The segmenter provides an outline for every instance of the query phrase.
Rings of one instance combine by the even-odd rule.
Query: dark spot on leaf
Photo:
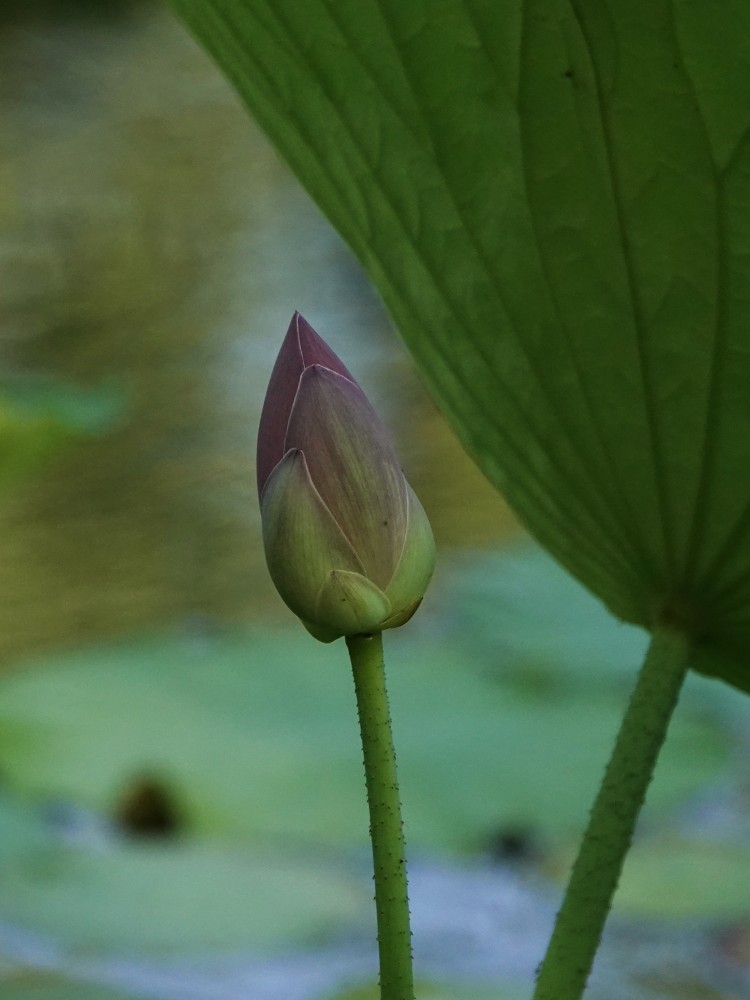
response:
[[[533,833],[528,827],[508,825],[500,828],[491,836],[488,845],[490,854],[493,860],[503,863],[528,863],[537,860],[540,852]]]
[[[180,833],[184,826],[184,820],[173,793],[169,787],[161,780],[149,775],[141,775],[133,780],[124,790],[115,809],[115,822],[124,833],[134,837],[172,837]]]

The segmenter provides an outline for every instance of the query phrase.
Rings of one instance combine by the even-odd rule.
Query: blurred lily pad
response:
[[[115,991],[99,986],[75,981],[31,970],[11,968],[6,974],[0,975],[0,995],[3,1000],[134,1000],[131,994],[126,994],[119,990]]]
[[[150,953],[225,952],[248,947],[265,951],[325,935],[369,914],[370,894],[329,861],[294,858],[281,853],[257,852],[197,842],[178,843],[116,843],[99,850],[60,846],[42,851],[30,851],[2,869],[4,891],[0,909],[3,919],[51,935],[57,943],[81,953],[124,953],[146,955]]]
[[[528,989],[524,992],[517,990],[499,988],[496,984],[491,989],[487,987],[480,987],[475,984],[463,983],[439,984],[417,982],[415,986],[416,1000],[519,1000],[528,993]],[[380,994],[378,985],[373,985],[349,989],[342,993],[338,993],[330,1000],[379,1000]]]
[[[646,650],[648,636],[641,628],[619,622],[592,593],[578,583],[542,549],[526,543],[496,552],[475,554],[456,561],[448,575],[450,591],[445,600],[446,610],[469,643],[485,652],[492,652],[494,662],[501,671],[533,669],[537,674],[548,672],[550,682],[559,686],[574,683],[611,683],[613,676],[634,678]]]
[[[114,385],[84,388],[52,379],[16,377],[0,379],[0,484],[10,482],[32,472],[62,449],[83,435],[106,432],[123,412],[123,392]]]
[[[0,792],[0,865],[4,866],[26,856],[31,852],[43,851],[53,846],[56,841],[55,833],[45,821],[38,809],[32,808],[30,804],[10,794],[4,787]]]
[[[140,771],[160,775],[182,802],[189,827],[197,833],[254,842],[366,847],[368,829],[352,683],[344,646],[322,647],[297,632],[282,636],[250,634],[214,639],[162,636],[114,648],[90,650],[36,664],[0,680],[0,759],[13,786],[41,797],[66,799],[111,814],[120,791]],[[505,685],[476,671],[472,653],[461,647],[400,637],[389,644],[389,675],[406,819],[412,845],[438,849],[475,849],[506,824],[522,824],[559,839],[581,828],[618,726],[626,694],[616,688],[570,692]],[[728,737],[716,726],[686,708],[674,721],[649,799],[649,809],[670,807],[700,788],[716,774],[726,759]]]
[[[440,617],[449,622],[475,654],[476,662],[503,682],[566,693],[592,694],[597,688],[612,691],[613,685],[632,685],[647,648],[648,636],[644,630],[618,621],[594,595],[583,587],[540,547],[528,542],[493,552],[471,553],[457,558],[444,570]],[[681,703],[711,714],[725,726],[744,725],[745,705],[732,689],[691,671],[681,694]],[[696,661],[704,656],[700,648],[693,653]]]
[[[750,915],[750,849],[744,844],[736,844],[671,838],[637,843],[629,854],[617,892],[615,906],[621,912],[643,917],[729,920]]]
[[[614,909],[619,914],[639,919],[720,921],[732,921],[750,916],[750,896],[748,890],[750,867],[750,849],[745,843],[693,838],[676,835],[664,835],[636,840],[627,857],[614,900]],[[572,843],[564,852],[556,855],[547,867],[553,878],[563,886],[566,881],[577,850]]]
[[[20,417],[38,418],[43,416],[75,431],[92,432],[108,430],[121,415],[123,403],[123,392],[117,384],[111,383],[86,388],[54,378],[48,378],[36,375],[32,376],[0,379],[0,398]]]

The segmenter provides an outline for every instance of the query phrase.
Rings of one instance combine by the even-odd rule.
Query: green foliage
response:
[[[51,379],[14,377],[0,380],[0,487],[10,483],[33,472],[52,458],[62,449],[86,435],[100,433],[109,429],[122,411],[122,393],[113,386],[105,386],[95,389],[83,389]]]
[[[194,951],[220,953],[251,948],[267,951],[308,941],[364,920],[370,901],[369,894],[346,872],[329,861],[291,857],[281,852],[251,852],[220,844],[196,843],[130,844],[114,843],[105,851],[51,846],[44,852],[25,851],[15,864],[4,866],[3,874],[6,896],[0,907],[3,919],[51,935],[56,942],[81,953],[150,955]]]
[[[449,617],[482,659],[492,658],[498,672],[507,677],[510,670],[517,669],[520,682],[528,684],[532,675],[538,683],[560,691],[578,685],[589,692],[618,680],[632,686],[633,669],[644,657],[649,637],[641,628],[615,623],[606,609],[543,551],[525,544],[494,552],[471,553],[465,558],[456,560],[449,575],[450,589],[444,596],[442,614]]]
[[[661,832],[643,837],[635,843],[628,854],[615,896],[615,906],[619,914],[643,920],[684,921],[745,921],[748,914],[747,874],[750,869],[750,851],[740,837],[733,840]],[[575,856],[575,845],[569,844],[564,851],[556,854],[546,868],[550,875],[561,882],[566,879]]]
[[[344,643],[322,648],[299,629],[278,636],[260,632],[219,637],[159,635],[128,644],[56,656],[0,677],[0,750],[6,789],[0,800],[0,917],[49,934],[66,946],[95,953],[164,953],[196,949],[275,948],[370,922],[371,888],[355,874],[367,851],[367,819],[352,686]],[[405,633],[389,644],[389,682],[408,835],[416,849],[447,852],[483,849],[501,830],[525,828],[561,852],[576,834],[602,768],[630,683],[626,669],[643,636],[617,624],[543,553],[508,553],[506,577],[491,555],[449,573],[454,631],[437,642]],[[683,899],[678,883],[689,885],[702,910],[729,917],[739,912],[745,852],[679,845],[670,864],[658,865],[666,850],[644,839],[625,875],[621,906],[632,912],[665,913],[665,898]],[[695,677],[674,723],[647,803],[651,827],[726,769],[730,727],[724,724],[725,699],[708,697],[722,687]],[[186,826],[176,840],[138,841],[116,836],[62,840],[48,817],[76,804],[110,817],[135,777],[151,773],[173,794]],[[700,856],[713,876],[690,873],[691,858]],[[574,658],[571,635],[590,637]],[[479,621],[492,606],[497,631]],[[547,629],[527,606],[532,596]]]
[[[496,552],[483,552],[456,559],[447,574],[448,586],[441,596],[440,614],[462,633],[462,640],[491,671],[508,683],[515,679],[523,688],[532,685],[561,697],[588,698],[622,685],[622,690],[633,688],[633,666],[643,660],[649,640],[643,629],[616,622],[598,600],[577,583],[541,549],[523,544]],[[679,703],[720,720],[725,730],[745,724],[746,706],[729,688],[695,674],[688,677]]]
[[[37,971],[11,967],[8,971],[0,973],[0,994],[4,1000],[133,1000],[131,995],[97,986],[66,979],[56,975],[41,973]]]
[[[193,837],[159,840],[132,840],[111,831],[105,840],[79,831],[78,843],[64,841],[50,821],[50,810],[4,793],[0,801],[0,873],[5,889],[0,911],[3,920],[50,935],[59,946],[90,954],[185,954],[194,950],[217,953],[252,948],[267,951],[320,937],[336,929],[365,921],[370,895],[335,858],[322,854],[269,848],[252,848],[224,839],[207,840]],[[236,802],[242,802],[243,790],[239,781],[235,787]],[[0,996],[6,997],[0,973]]]
[[[439,1],[363,0],[355,6],[316,0],[171,0],[174,7],[216,59],[296,173],[365,264],[438,400],[469,450],[547,548],[622,618],[647,626],[667,614],[693,630],[702,645],[696,665],[749,690],[750,618],[750,418],[747,269],[750,234],[750,16],[739,0],[573,0]]]
[[[417,982],[415,987],[416,993],[416,1000],[463,1000],[521,1000],[522,992],[503,989],[499,992],[497,985],[491,989],[475,987],[467,983],[444,985]],[[380,996],[379,988],[374,985],[349,989],[342,993],[338,993],[330,1000],[379,1000]]]
[[[723,920],[746,919],[748,914],[747,874],[750,869],[750,851],[745,844],[663,837],[638,844],[629,853],[615,899],[618,910],[625,914],[635,914],[642,918]]]
[[[301,840],[322,845],[367,845],[367,824],[353,693],[344,649],[314,648],[302,634],[276,638],[260,635],[237,636],[206,646],[166,637],[123,647],[82,653],[5,678],[0,686],[0,747],[6,771],[18,787],[38,795],[54,793],[97,809],[111,809],[116,796],[136,773],[156,772],[174,785],[195,832],[279,844]],[[569,691],[538,684],[532,670],[525,688],[508,656],[508,681],[480,674],[472,665],[474,657],[447,643],[398,642],[389,654],[389,681],[403,797],[411,844],[434,849],[468,850],[485,844],[499,826],[522,824],[555,839],[577,831],[598,780],[627,692],[617,686],[591,691],[571,685]],[[668,808],[704,785],[725,761],[727,741],[717,726],[688,710],[676,719],[648,802],[653,810]]]

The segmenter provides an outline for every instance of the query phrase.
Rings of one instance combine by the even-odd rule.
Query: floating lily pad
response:
[[[93,387],[83,387],[57,379],[34,376],[0,379],[0,397],[18,418],[36,419],[44,417],[74,431],[88,433],[101,432],[110,429],[122,413],[123,389],[114,383],[107,383]]]
[[[113,385],[86,389],[51,379],[35,378],[0,379],[0,484],[5,484],[33,471],[63,448],[83,436],[103,432],[110,428],[120,415],[123,407],[123,392]]]
[[[640,919],[687,920],[716,920],[729,921],[750,916],[750,849],[744,843],[688,838],[675,835],[644,839],[635,843],[628,854],[615,897],[614,910],[619,914]],[[549,867],[550,872],[561,885],[565,883],[575,856],[575,847],[556,856]]]
[[[261,854],[221,845],[190,842],[173,844],[113,844],[95,851],[79,847],[62,847],[32,852],[2,868],[3,896],[0,906],[1,918],[52,936],[56,942],[82,953],[184,953],[195,950],[207,953],[251,948],[264,951],[320,937],[368,917],[371,893],[329,860],[293,857],[269,852]]]
[[[0,865],[4,866],[26,856],[31,852],[43,851],[53,846],[57,838],[39,810],[32,808],[30,804],[14,797],[4,788],[0,793]]]
[[[618,911],[645,917],[718,919],[727,920],[750,915],[750,849],[746,845],[681,839],[664,839],[636,844],[628,856],[614,903]]]
[[[48,936],[65,949],[85,953],[119,953],[138,954],[199,951],[212,952],[251,948],[265,951],[314,939],[353,924],[363,925],[371,919],[371,892],[365,881],[351,876],[335,857],[301,852],[259,851],[225,842],[202,842],[196,839],[130,840],[99,827],[96,839],[86,835],[86,824],[81,824],[75,840],[67,842],[52,809],[36,807],[5,792],[0,799],[0,879],[3,885],[0,919]]]
[[[11,966],[0,974],[0,995],[3,1000],[134,1000],[133,996],[119,990],[115,991],[98,985],[79,982],[58,976],[20,967]]]
[[[504,682],[581,697],[603,688],[611,693],[614,683],[630,690],[644,657],[649,638],[644,630],[618,621],[605,606],[538,546],[526,542],[494,552],[475,553],[455,559],[444,574],[440,613],[474,653],[477,664]],[[731,725],[738,719],[742,725],[746,712],[744,703],[731,689],[694,673],[688,675],[680,701],[698,711],[710,711],[716,718]]]
[[[140,772],[154,773],[175,790],[192,831],[258,843],[313,843],[366,848],[368,826],[353,689],[344,643],[325,648],[297,632],[285,636],[237,635],[210,642],[164,636],[115,648],[91,650],[37,665],[0,680],[0,752],[5,770],[16,786],[39,797],[58,797],[109,813],[125,786]],[[627,692],[617,690],[579,691],[577,695],[505,685],[476,671],[473,657],[460,648],[399,637],[387,643],[392,707],[408,833],[413,847],[468,849],[484,844],[494,831],[507,824],[526,824],[554,837],[565,837],[583,822],[614,739]],[[713,777],[726,758],[727,736],[686,709],[676,717],[648,800],[650,809],[674,805]]]
[[[464,983],[438,984],[417,982],[415,986],[416,1000],[519,1000],[527,995],[528,989],[523,992],[519,989],[503,988],[495,985],[491,988],[478,986],[474,984]],[[337,994],[330,1000],[379,1000],[380,994],[378,985],[372,985],[349,989],[342,993]]]
[[[579,584],[538,546],[524,544],[493,552],[479,553],[456,561],[447,575],[449,591],[444,598],[445,612],[473,647],[491,656],[491,662],[500,673],[510,670],[533,670],[539,678],[545,674],[551,685],[568,687],[575,683],[596,684],[611,683],[613,676],[633,679],[647,647],[648,636],[642,629],[618,622],[592,594]]]

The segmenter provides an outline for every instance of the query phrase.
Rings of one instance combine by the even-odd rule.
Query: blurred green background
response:
[[[157,1],[6,3],[0,8],[0,658],[0,1000],[247,997],[257,1000],[365,1000],[374,974],[367,821],[353,697],[343,645],[322,647],[307,636],[273,591],[263,562],[254,475],[255,432],[270,369],[294,308],[300,310],[342,356],[392,428],[407,475],[430,515],[441,553],[435,584],[409,629],[387,636],[393,710],[412,859],[416,953],[424,1000],[525,997],[558,896],[646,640],[637,630],[620,626],[528,542],[507,507],[466,458],[422,388],[413,366],[357,265],[247,116],[218,72]],[[750,732],[744,698],[716,684],[691,678],[655,781],[591,995],[698,1000],[742,997],[750,988]]]

